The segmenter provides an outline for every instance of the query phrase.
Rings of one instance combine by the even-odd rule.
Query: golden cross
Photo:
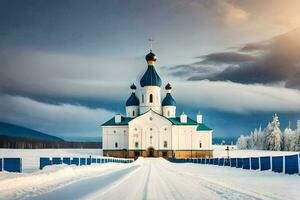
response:
[[[154,40],[151,38],[148,39],[150,47],[150,51],[152,51],[153,43]]]

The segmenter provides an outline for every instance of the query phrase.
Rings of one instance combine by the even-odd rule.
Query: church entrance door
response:
[[[148,157],[154,157],[154,151],[155,151],[153,147],[149,147],[151,148],[148,148]]]

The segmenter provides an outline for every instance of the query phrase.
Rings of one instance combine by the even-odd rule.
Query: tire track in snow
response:
[[[226,199],[230,200],[237,199],[254,200],[267,199],[272,199],[269,197],[259,197],[255,196],[227,187],[223,185],[218,184],[208,180],[205,178],[200,177],[193,174],[182,172],[175,171],[174,169],[170,168],[171,164],[172,163],[166,163],[169,165],[168,168],[164,165],[161,166],[167,169],[171,172],[177,175],[183,176],[183,177],[187,178],[187,176],[190,177],[190,180],[193,180],[194,183],[200,185],[205,188],[213,192],[218,195],[221,199]]]

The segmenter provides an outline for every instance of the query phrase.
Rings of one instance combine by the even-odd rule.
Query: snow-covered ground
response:
[[[292,155],[299,154],[300,152],[286,151],[274,151],[256,150],[240,150],[234,145],[229,145],[229,156],[233,158],[250,157],[272,156],[287,155]],[[224,149],[226,149],[228,145],[213,145],[213,150],[214,148],[213,155],[213,156],[218,158],[227,157],[227,151]]]
[[[22,158],[22,164],[23,172],[30,172],[37,171],[39,168],[39,161],[40,157],[90,157],[88,156],[97,157],[102,156],[102,149],[0,149],[0,158],[7,157],[11,157]]]
[[[186,163],[179,164],[171,163],[161,158],[140,158],[136,162],[129,164],[124,164],[110,163],[98,165],[76,167],[63,165],[46,167],[44,170],[28,174],[16,174],[0,173],[0,176],[6,176],[0,180],[0,199],[123,199],[125,200],[140,199],[228,199],[232,200],[237,199],[299,199],[300,193],[299,187],[300,183],[300,175],[287,175],[264,171],[252,171],[227,167]]]

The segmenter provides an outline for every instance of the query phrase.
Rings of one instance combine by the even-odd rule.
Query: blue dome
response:
[[[155,69],[153,65],[148,65],[147,71],[145,73],[141,79],[140,82],[141,87],[148,86],[159,86],[160,88],[161,84],[161,80]]]
[[[139,106],[139,102],[140,104],[139,100],[135,94],[136,93],[132,93],[131,95],[126,102],[126,106]]]
[[[170,93],[167,93],[165,97],[162,102],[162,106],[176,106],[176,101],[175,101]]]

